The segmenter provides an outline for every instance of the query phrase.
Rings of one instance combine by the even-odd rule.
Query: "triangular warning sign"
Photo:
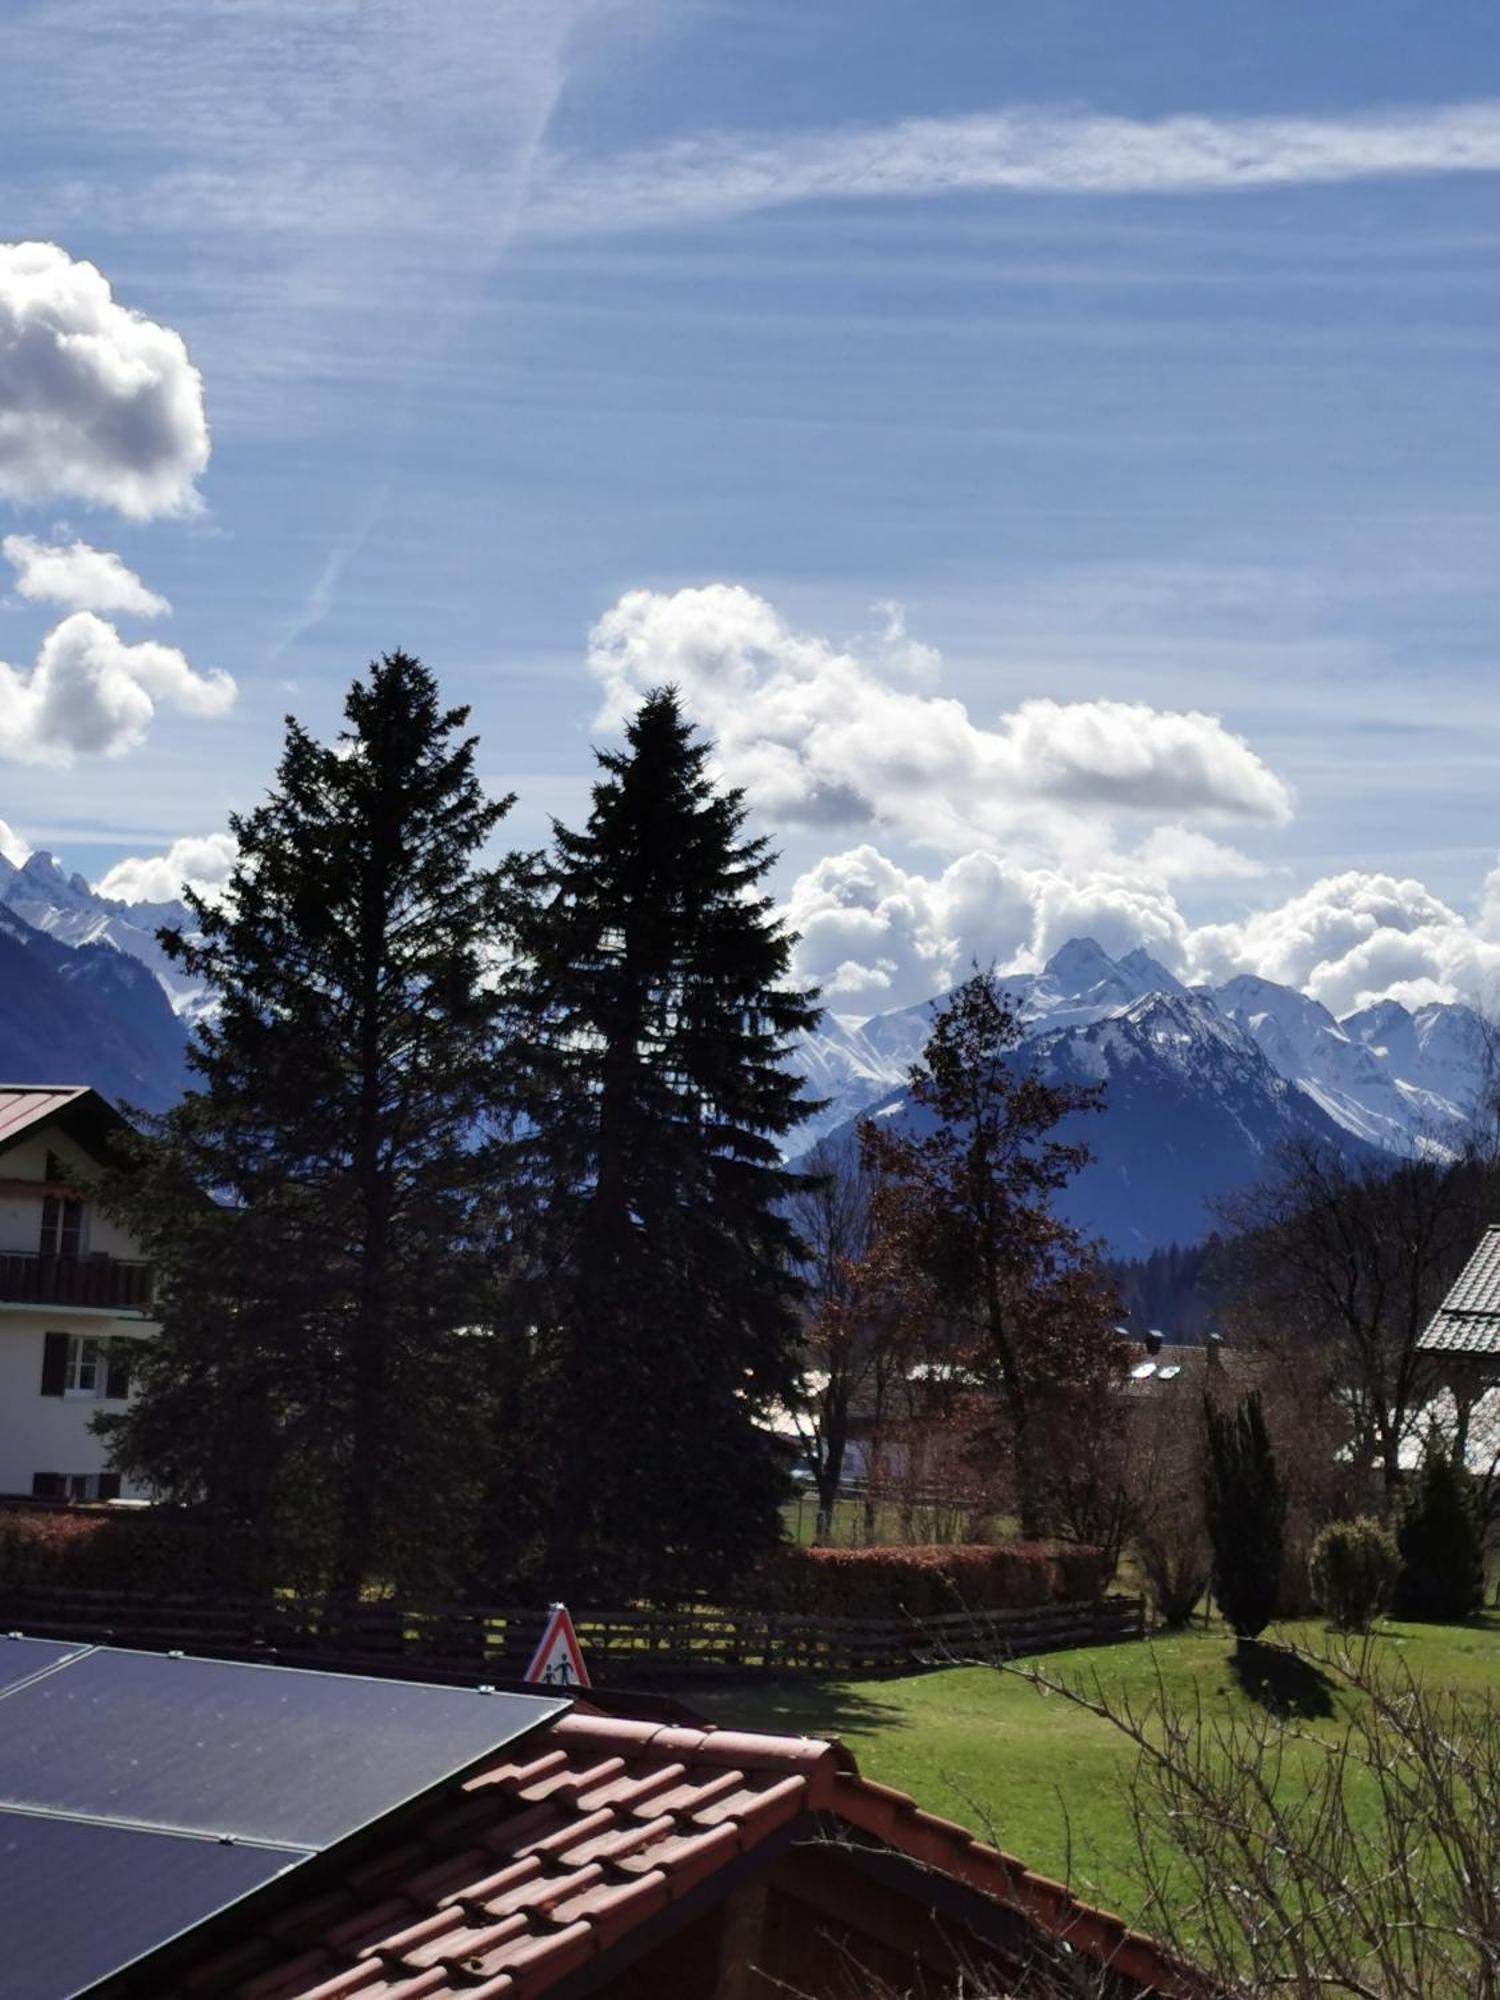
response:
[[[570,1615],[562,1603],[551,1605],[547,1626],[523,1678],[527,1682],[558,1686],[588,1687],[590,1683]]]

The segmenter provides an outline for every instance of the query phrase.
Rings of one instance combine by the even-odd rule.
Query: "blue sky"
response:
[[[1500,959],[1495,807],[1500,405],[1500,43],[1490,6],[1078,4],[520,0],[158,0],[11,0],[0,77],[1,235],[95,265],[120,305],[181,336],[199,373],[212,455],[200,470],[184,410],[159,412],[166,498],[119,487],[141,438],[70,404],[83,469],[54,478],[15,441],[50,415],[0,360],[0,535],[113,553],[173,610],[153,620],[13,588],[0,604],[0,657],[39,718],[0,736],[0,815],[93,877],[217,829],[268,780],[286,708],[328,730],[344,684],[373,651],[408,645],[473,709],[489,777],[521,794],[512,829],[527,842],[584,806],[589,746],[652,678],[675,675],[785,853],[777,884],[807,936],[802,964],[854,1012],[921,997],[974,953],[1022,965],[1085,926],[1119,947],[1141,937],[1185,975],[1264,969],[1345,1008],[1376,994],[1491,999]],[[147,719],[93,737],[59,705],[116,670],[152,688]],[[107,619],[58,639],[55,696],[31,678],[62,621]]]

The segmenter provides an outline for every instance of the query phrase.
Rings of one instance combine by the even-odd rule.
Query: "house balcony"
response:
[[[152,1269],[146,1262],[121,1260],[102,1255],[72,1258],[49,1255],[0,1252],[0,1304],[29,1304],[108,1311],[143,1312],[149,1310],[152,1294]]]

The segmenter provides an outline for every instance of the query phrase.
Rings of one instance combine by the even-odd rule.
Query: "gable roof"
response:
[[[56,1119],[60,1128],[98,1162],[107,1162],[115,1142],[132,1130],[127,1120],[105,1097],[88,1085],[37,1085],[0,1083],[0,1156],[46,1122]]]
[[[197,1964],[170,1989],[175,2000],[380,2000],[397,1994],[433,2000],[531,2000],[597,1965],[632,1933],[759,1849],[767,1860],[784,1837],[828,1823],[937,1872],[1114,1972],[1129,1990],[1183,2000],[1203,1994],[1205,1984],[1149,1940],[947,1821],[922,1812],[906,1795],[863,1779],[842,1746],[806,1739],[632,1720],[576,1709],[463,1783],[390,1847],[261,1923],[255,1934]]]
[[[14,1143],[28,1130],[89,1094],[87,1086],[0,1085],[0,1151]]]
[[[1500,1355],[1500,1225],[1490,1225],[1484,1233],[1464,1269],[1417,1344],[1422,1351]]]

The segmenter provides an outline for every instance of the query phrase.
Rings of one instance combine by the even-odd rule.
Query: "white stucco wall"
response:
[[[108,1338],[147,1339],[155,1331],[145,1322],[45,1308],[0,1306],[0,1493],[30,1495],[34,1473],[95,1474],[106,1469],[104,1443],[90,1432],[89,1419],[98,1412],[120,1412],[127,1406],[120,1400],[43,1396],[41,1389],[45,1333],[51,1331]],[[133,1489],[124,1484],[121,1495],[131,1496]]]
[[[0,1181],[43,1181],[48,1151],[52,1152],[83,1188],[99,1171],[81,1147],[46,1123],[0,1155]],[[0,1252],[35,1254],[40,1246],[41,1195],[0,1191]],[[80,1255],[101,1253],[128,1261],[139,1256],[139,1250],[114,1223],[98,1213],[93,1201],[85,1201]]]
[[[135,1314],[117,1316],[68,1306],[0,1303],[0,1494],[31,1495],[35,1474],[92,1475],[106,1470],[105,1446],[90,1430],[90,1418],[100,1412],[120,1412],[126,1405],[118,1399],[42,1395],[41,1386],[46,1333],[138,1341],[154,1337],[155,1327]],[[15,1182],[44,1182],[49,1151],[61,1161],[69,1176],[85,1186],[98,1170],[90,1155],[48,1121],[0,1154],[0,1180],[13,1185],[0,1193],[0,1251],[35,1257],[40,1247],[42,1190],[15,1189]],[[132,1262],[140,1259],[140,1247],[85,1199],[80,1256],[103,1255]],[[126,1484],[121,1495],[138,1498]]]

